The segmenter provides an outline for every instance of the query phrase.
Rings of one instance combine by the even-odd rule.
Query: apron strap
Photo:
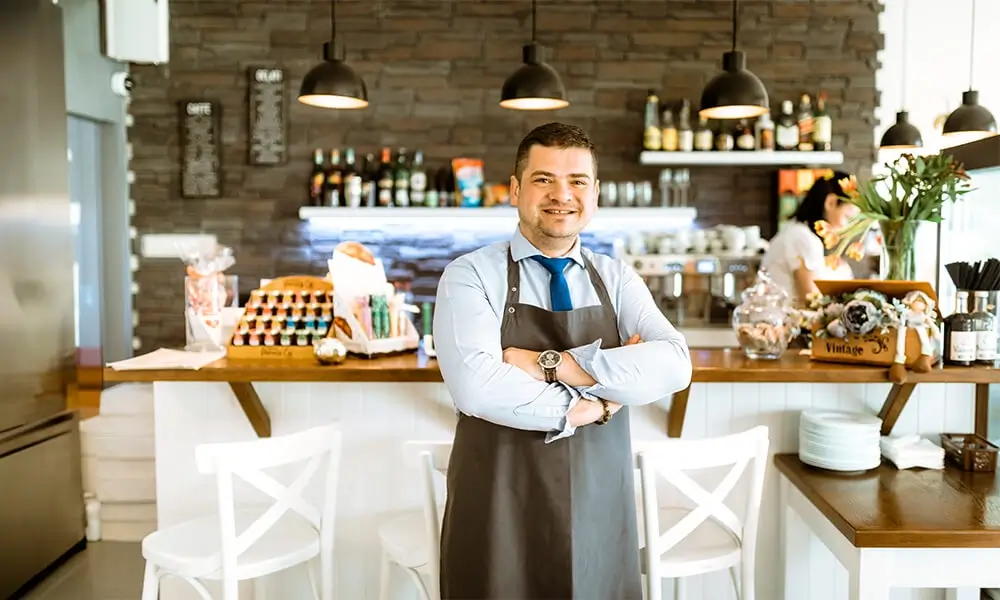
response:
[[[508,250],[506,254],[507,260],[507,290],[502,319],[501,324],[501,337],[504,330],[509,326],[513,315],[514,305],[519,303],[520,293],[520,271],[519,264],[513,260],[512,253],[508,242]]]
[[[590,259],[585,254],[581,252],[589,277],[601,304],[606,310],[610,310],[614,316],[615,321],[617,324],[617,316],[614,312],[609,294],[603,280]]]

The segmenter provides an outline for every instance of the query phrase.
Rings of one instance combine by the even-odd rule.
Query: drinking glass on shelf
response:
[[[636,197],[635,204],[640,207],[650,207],[653,203],[653,187],[651,181],[644,181],[642,182],[636,182]]]
[[[605,181],[601,183],[599,198],[599,206],[612,207],[617,204],[617,187],[615,182]]]
[[[630,207],[635,205],[636,194],[635,183],[628,181],[626,182],[618,182],[617,187],[617,202],[619,206]]]
[[[185,293],[186,351],[217,351],[225,348],[227,338],[239,319],[238,276],[220,274],[201,276],[186,276],[184,281]]]

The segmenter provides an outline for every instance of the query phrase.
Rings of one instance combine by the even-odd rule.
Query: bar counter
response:
[[[158,524],[162,526],[216,511],[214,479],[197,473],[193,450],[201,443],[245,440],[294,432],[316,425],[341,422],[344,433],[337,511],[336,548],[337,596],[357,600],[378,599],[380,543],[377,530],[384,521],[421,506],[419,476],[407,467],[401,448],[406,440],[449,440],[454,436],[455,411],[435,360],[415,353],[368,360],[350,357],[341,365],[323,366],[313,361],[242,361],[222,359],[199,370],[104,371],[104,381],[153,385]],[[799,412],[804,409],[838,409],[880,414],[884,433],[935,435],[943,431],[962,432],[985,430],[988,383],[1000,382],[1000,368],[939,368],[925,374],[909,373],[905,384],[889,383],[886,368],[814,361],[793,350],[777,361],[751,361],[738,350],[692,350],[693,384],[670,398],[628,410],[633,442],[718,436],[760,425],[768,426],[772,453],[797,451]],[[757,590],[760,599],[780,596],[779,536],[763,535],[758,539]],[[770,464],[759,531],[777,531],[780,505],[774,468]],[[731,585],[725,573],[691,579],[691,597],[729,598]],[[273,597],[300,597],[308,594],[296,577],[274,577],[267,585]],[[160,600],[197,599],[184,584],[165,580]],[[407,579],[397,572],[393,576],[393,599],[411,598]],[[811,557],[812,572],[831,571],[830,579],[837,567],[825,557]],[[822,596],[821,584],[806,597]]]

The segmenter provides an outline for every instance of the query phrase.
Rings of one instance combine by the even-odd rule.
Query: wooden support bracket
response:
[[[254,430],[259,437],[266,438],[271,436],[271,420],[251,382],[234,382],[230,381],[229,385]]]
[[[878,415],[882,421],[881,432],[882,437],[890,434],[907,403],[917,383],[904,383],[902,384],[893,384]]]
[[[975,385],[975,410],[974,433],[985,439],[987,438],[989,417],[989,398],[990,384],[986,383],[979,383]]]
[[[671,405],[668,413],[667,426],[668,437],[673,438],[677,438],[681,437],[691,387],[690,386],[676,393],[672,396]]]

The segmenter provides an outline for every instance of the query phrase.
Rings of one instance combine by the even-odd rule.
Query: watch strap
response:
[[[543,367],[543,371],[546,383],[554,383],[558,381],[556,369],[544,368]]]

